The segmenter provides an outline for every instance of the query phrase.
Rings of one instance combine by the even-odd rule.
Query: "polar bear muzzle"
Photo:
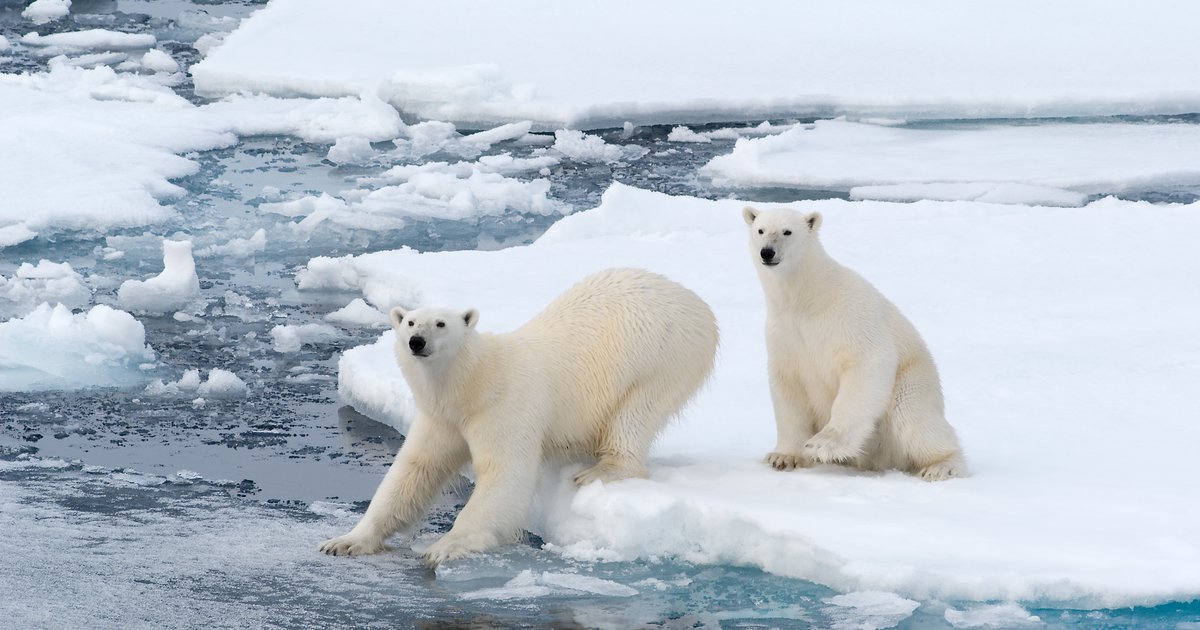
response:
[[[415,335],[409,339],[408,344],[410,350],[414,356],[421,357],[426,357],[430,354],[426,349],[426,342],[423,336]]]

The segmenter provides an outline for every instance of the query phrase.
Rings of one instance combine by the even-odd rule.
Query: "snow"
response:
[[[824,212],[823,240],[834,257],[864,274],[903,310],[922,332],[939,363],[951,421],[960,433],[973,476],[930,484],[899,473],[866,474],[831,466],[780,474],[760,462],[775,439],[762,344],[763,300],[746,248],[740,201],[673,197],[613,184],[598,208],[563,218],[531,246],[500,250],[427,253],[405,250],[314,261],[301,277],[313,289],[400,285],[416,305],[480,308],[482,330],[511,331],[584,274],[613,264],[647,267],[692,287],[715,309],[723,342],[713,379],[655,445],[650,478],[575,489],[570,478],[583,464],[545,470],[527,527],[569,559],[614,561],[673,556],[692,562],[757,566],[776,574],[811,580],[843,592],[882,591],[917,600],[1032,601],[1089,607],[1146,604],[1192,598],[1200,589],[1200,540],[1194,527],[1200,509],[1181,498],[1197,494],[1200,466],[1191,455],[1200,407],[1189,393],[1200,372],[1195,322],[1200,320],[1200,302],[1192,288],[1200,266],[1190,235],[1200,229],[1200,205],[1156,205],[1105,198],[1079,208],[1052,208],[968,202],[809,201],[801,206]],[[413,416],[412,400],[392,356],[393,333],[387,330],[378,342],[344,352],[338,373],[341,398],[360,411],[404,429]]]
[[[84,313],[72,313],[69,308],[61,304],[53,306],[43,303],[24,316],[0,322],[0,391],[66,390],[97,386],[127,386],[143,380],[140,371],[143,364],[154,361],[155,353],[145,344],[145,327],[130,314],[104,305],[96,305]]]
[[[813,126],[799,126],[776,136],[738,140],[732,153],[715,157],[700,171],[721,185],[748,187],[797,187],[849,191],[852,198],[901,201],[936,199],[1065,206],[1081,206],[1090,194],[1134,192],[1166,189],[1200,179],[1200,126],[1192,124],[1082,123],[1047,123],[1013,126],[986,124],[937,129],[907,128],[858,123],[840,119],[817,121]]]
[[[42,25],[61,18],[69,14],[71,5],[71,0],[33,0],[21,13],[22,17],[30,20],[37,25]]]
[[[131,311],[150,314],[163,314],[184,308],[199,296],[200,287],[192,254],[192,244],[190,240],[185,241],[163,240],[163,272],[145,280],[126,280],[118,290],[118,300],[122,307]]]
[[[249,258],[264,252],[266,248],[267,240],[265,229],[261,228],[248,238],[233,238],[223,244],[214,244],[199,250],[195,255],[202,258],[217,257],[242,258]]]
[[[1200,6],[1180,0],[1154,0],[1131,12],[1125,4],[1069,0],[1048,6],[1035,0],[993,0],[971,3],[935,0],[900,5],[886,0],[863,0],[851,6],[834,0],[783,5],[770,1],[671,0],[649,4],[629,0],[580,2],[551,9],[535,0],[481,6],[464,0],[434,3],[374,0],[352,10],[319,0],[276,1],[254,14],[193,69],[198,92],[212,96],[251,91],[282,95],[343,96],[372,91],[416,118],[450,121],[475,128],[528,120],[540,129],[620,127],[624,122],[678,124],[846,114],[908,118],[986,118],[1188,113],[1200,110],[1200,78],[1192,64],[1200,50],[1191,28],[1200,16]],[[406,25],[404,37],[395,37],[396,25]]]

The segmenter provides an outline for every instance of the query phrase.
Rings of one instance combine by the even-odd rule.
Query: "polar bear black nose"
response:
[[[773,248],[769,247],[763,247],[760,251],[760,256],[763,262],[772,262],[777,252]]]
[[[426,342],[423,337],[419,336],[414,336],[409,339],[408,345],[411,351],[417,353],[423,350],[426,346]]]

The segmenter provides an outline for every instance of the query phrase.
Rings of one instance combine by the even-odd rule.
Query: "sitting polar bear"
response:
[[[759,211],[747,206],[742,215],[749,228],[750,246],[767,302],[766,334],[770,387],[777,424],[777,447],[766,458],[775,469],[787,470],[819,463],[845,463],[869,470],[897,468],[929,480],[941,480],[966,473],[956,433],[946,420],[940,382],[933,359],[914,326],[865,279],[827,256],[817,236],[822,216],[818,213],[803,214],[792,210]]]
[[[715,317],[706,303],[693,292],[657,274],[635,269],[613,269],[589,276],[563,294],[524,326],[506,335],[476,332],[476,310],[461,312],[442,309],[392,310],[390,318],[396,334],[395,353],[419,409],[413,427],[360,522],[347,535],[324,542],[319,550],[332,555],[368,554],[383,551],[385,538],[419,519],[437,492],[468,460],[474,465],[476,488],[449,532],[423,553],[429,567],[517,539],[533,496],[540,462],[551,457],[592,456],[598,462],[575,477],[576,484],[646,476],[645,459],[657,434],[703,384],[712,370],[718,339]]]

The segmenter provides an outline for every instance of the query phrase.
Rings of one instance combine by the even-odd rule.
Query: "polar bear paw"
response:
[[[776,470],[785,471],[789,471],[798,468],[808,467],[812,464],[804,455],[775,451],[768,454],[765,459],[768,464]]]
[[[575,474],[574,481],[577,487],[583,487],[595,481],[600,481],[604,483],[610,483],[631,478],[648,478],[648,472],[644,467],[635,465],[623,465],[602,461],[593,466]]]
[[[953,456],[920,469],[917,474],[922,479],[928,481],[939,481],[962,476],[965,474],[965,467],[961,458],[957,456]]]
[[[366,536],[351,533],[346,535],[325,541],[318,547],[319,551],[328,555],[343,556],[368,555],[378,553],[386,549],[383,539],[378,537]]]
[[[422,554],[422,559],[426,566],[432,569],[445,562],[475,554],[494,546],[487,537],[456,535],[452,530],[427,548]]]
[[[847,445],[841,436],[823,431],[818,433],[807,441],[804,446],[804,453],[813,462],[829,464],[838,463],[846,463],[857,458],[861,455],[861,449]]]

